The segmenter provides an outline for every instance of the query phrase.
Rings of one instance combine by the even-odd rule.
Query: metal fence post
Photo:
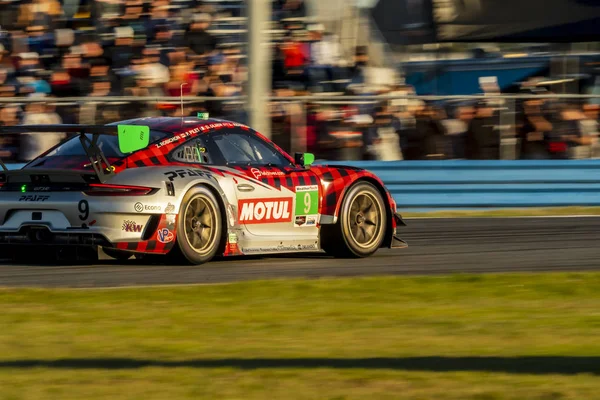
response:
[[[271,90],[271,56],[270,45],[265,35],[267,23],[270,19],[272,10],[271,0],[252,0],[247,2],[248,6],[248,12],[249,34],[248,43],[249,73],[247,108],[249,115],[250,125],[255,129],[267,137],[271,138],[270,119],[268,108],[268,100]]]

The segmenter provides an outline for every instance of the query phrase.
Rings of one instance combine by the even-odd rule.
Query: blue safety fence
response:
[[[497,208],[555,207],[570,206],[600,206],[600,160],[580,160],[522,161],[508,160],[480,161],[446,160],[444,161],[402,161],[380,162],[373,161],[353,162],[318,162],[333,165],[349,165],[364,168],[371,171],[381,178],[392,194],[400,210],[437,210]],[[8,168],[18,168],[23,164],[11,164]]]
[[[567,206],[600,206],[600,160],[569,160],[527,161],[503,160],[485,161],[445,160],[444,161],[346,162],[326,162],[331,165],[349,165],[364,168],[371,171],[381,178],[392,194],[400,210],[440,210],[494,208],[558,207]]]

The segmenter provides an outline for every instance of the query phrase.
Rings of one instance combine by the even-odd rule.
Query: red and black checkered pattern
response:
[[[252,168],[236,167],[235,169],[241,173],[266,185],[277,190],[281,190],[281,187],[294,191],[296,186],[318,185],[318,177],[311,170],[294,168],[269,167],[259,168]],[[257,172],[261,174],[258,177],[254,175]]]
[[[325,215],[333,215],[337,216],[341,205],[341,202],[346,191],[353,183],[360,179],[367,179],[383,187],[383,183],[377,176],[370,172],[356,167],[338,166],[315,166],[310,169],[315,173],[320,180],[323,186],[323,195],[321,203],[320,214]],[[392,207],[392,203],[389,203],[390,197],[388,194],[388,202],[390,207]]]
[[[149,239],[135,242],[120,242],[116,244],[116,248],[120,250],[124,250],[138,253],[155,254],[167,254],[172,249],[176,242],[176,228],[178,215],[173,216],[175,222],[169,223],[166,215],[161,215],[157,228],[153,229],[153,232],[148,233],[148,235]],[[159,240],[159,231],[160,231],[166,228],[173,234],[172,240],[168,243],[164,243]],[[144,233],[145,237],[147,233]]]

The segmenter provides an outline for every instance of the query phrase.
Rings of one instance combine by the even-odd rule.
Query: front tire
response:
[[[222,237],[223,229],[223,222],[218,200],[212,192],[204,186],[199,186],[190,190],[183,199],[177,224],[177,244],[174,249],[176,255],[183,256],[183,261],[187,260],[189,263],[198,265],[210,261],[217,253],[219,249]]]
[[[359,258],[371,256],[382,246],[387,226],[387,221],[384,201],[378,189],[372,183],[361,181],[350,187],[342,202],[337,222],[333,225],[323,225],[321,232],[322,246],[326,253],[341,258]]]

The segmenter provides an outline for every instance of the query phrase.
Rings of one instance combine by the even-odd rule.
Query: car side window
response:
[[[205,142],[202,138],[195,138],[184,143],[172,151],[171,156],[171,160],[185,163],[202,164],[211,164],[212,160]]]
[[[253,135],[244,131],[238,132],[230,132],[214,134],[211,138],[222,154],[227,164],[249,165],[287,166],[291,165],[290,161],[275,149],[272,145]]]

